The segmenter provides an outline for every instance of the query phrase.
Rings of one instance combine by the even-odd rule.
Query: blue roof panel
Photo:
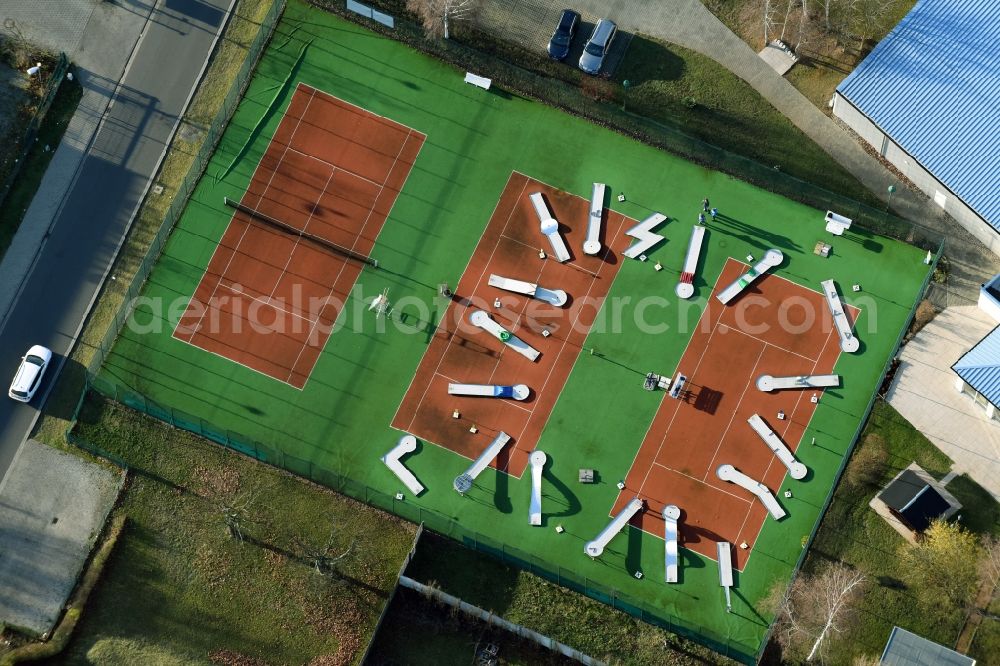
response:
[[[1000,327],[997,327],[958,360],[952,368],[962,379],[985,397],[995,406],[1000,407]]]
[[[1000,231],[1000,52],[1000,14],[996,0],[921,0],[838,87],[838,92],[871,119],[885,133],[986,220]]]

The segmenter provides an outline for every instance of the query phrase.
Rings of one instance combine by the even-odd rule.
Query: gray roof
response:
[[[982,395],[995,406],[1000,408],[1000,327],[994,329],[957,361],[952,368],[962,379]]]
[[[1000,14],[996,0],[921,0],[838,87],[837,91],[992,226],[1000,231],[1000,120]]]
[[[899,627],[894,627],[891,633],[880,661],[881,666],[974,666],[975,660],[938,644],[928,640]]]
[[[903,509],[922,489],[928,485],[926,481],[911,470],[907,469],[902,472],[879,493],[879,498],[888,506],[898,511]]]

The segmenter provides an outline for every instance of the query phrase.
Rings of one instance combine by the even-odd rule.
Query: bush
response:
[[[912,336],[918,332],[937,315],[937,311],[928,299],[924,299],[919,304],[914,315],[914,318],[909,333]]]
[[[853,455],[846,470],[845,479],[848,484],[856,488],[870,488],[875,486],[880,482],[888,461],[888,449],[882,436],[875,433],[869,433],[864,439]]]

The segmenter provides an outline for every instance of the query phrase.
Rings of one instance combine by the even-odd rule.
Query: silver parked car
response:
[[[579,68],[588,74],[595,75],[599,73],[617,30],[616,24],[608,19],[601,19],[596,25],[583,51],[578,64]]]
[[[51,360],[52,354],[48,348],[40,345],[33,345],[22,359],[8,392],[9,397],[17,401],[27,403],[33,398],[41,382],[43,376]]]

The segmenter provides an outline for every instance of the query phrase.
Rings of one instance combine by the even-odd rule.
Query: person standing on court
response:
[[[714,223],[714,221],[718,213],[718,209],[714,207],[710,209],[710,215]]]
[[[705,223],[705,216],[703,212],[700,212],[698,216],[698,221],[700,225],[704,225]]]
[[[706,196],[702,201],[703,211],[707,213],[710,209],[710,204],[709,200]]]

